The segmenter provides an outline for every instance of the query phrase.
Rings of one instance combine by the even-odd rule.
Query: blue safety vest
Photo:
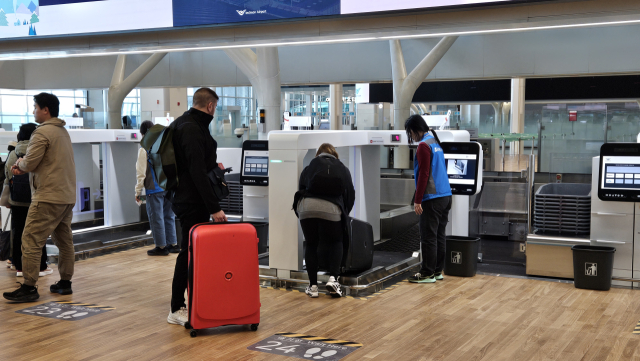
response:
[[[422,199],[424,201],[452,195],[447,172],[445,159],[443,150],[435,139],[430,133],[426,133],[420,143],[425,143],[431,148],[431,166],[428,183]],[[416,156],[414,162],[414,175],[416,187],[417,187],[419,168],[419,164],[416,151]]]

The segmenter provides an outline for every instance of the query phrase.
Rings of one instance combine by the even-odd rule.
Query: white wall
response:
[[[188,110],[188,105],[187,88],[173,88],[169,89],[169,95],[170,101],[169,106],[169,110],[171,117],[177,118],[181,115]]]

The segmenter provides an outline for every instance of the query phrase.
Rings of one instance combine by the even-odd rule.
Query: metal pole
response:
[[[506,139],[503,138],[502,141],[502,171],[505,172],[505,153],[506,143]]]
[[[531,234],[532,226],[532,214],[531,216],[532,210],[533,190],[535,182],[535,157],[532,153],[529,157],[527,173],[527,200],[526,205],[527,203],[528,234]]]
[[[540,170],[540,163],[542,147],[542,131],[544,127],[542,125],[541,119],[538,123],[538,139],[537,158],[537,169]]]

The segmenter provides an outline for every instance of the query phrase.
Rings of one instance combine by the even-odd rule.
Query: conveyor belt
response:
[[[411,253],[420,250],[420,237],[419,226],[420,225],[416,224],[398,236],[390,240],[380,244],[375,245],[373,249],[377,252],[394,252]]]

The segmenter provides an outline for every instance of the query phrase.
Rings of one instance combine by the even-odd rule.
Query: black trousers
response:
[[[319,269],[319,256],[326,259],[330,275],[337,278],[339,276],[343,253],[343,230],[341,221],[331,221],[315,218],[308,218],[300,221],[301,227],[306,241],[305,258],[306,268],[311,285],[317,285],[317,273]]]
[[[189,272],[189,249],[191,241],[189,236],[191,228],[196,224],[210,222],[210,215],[204,204],[173,204],[172,208],[177,217],[180,221],[182,238],[180,244],[181,250],[177,257],[172,287],[171,312],[175,312],[181,308],[186,306],[185,302],[184,293],[188,286]]]
[[[421,202],[423,211],[419,221],[422,258],[421,274],[425,275],[430,275],[443,271],[446,253],[446,227],[448,222],[448,218],[452,203],[452,196],[447,196],[433,199]]]
[[[12,255],[13,263],[17,271],[22,271],[22,236],[25,226],[29,207],[15,206],[11,206],[11,224],[12,234],[13,250]],[[46,244],[43,248],[42,253],[40,267],[40,271],[43,271],[47,269],[47,257]]]

